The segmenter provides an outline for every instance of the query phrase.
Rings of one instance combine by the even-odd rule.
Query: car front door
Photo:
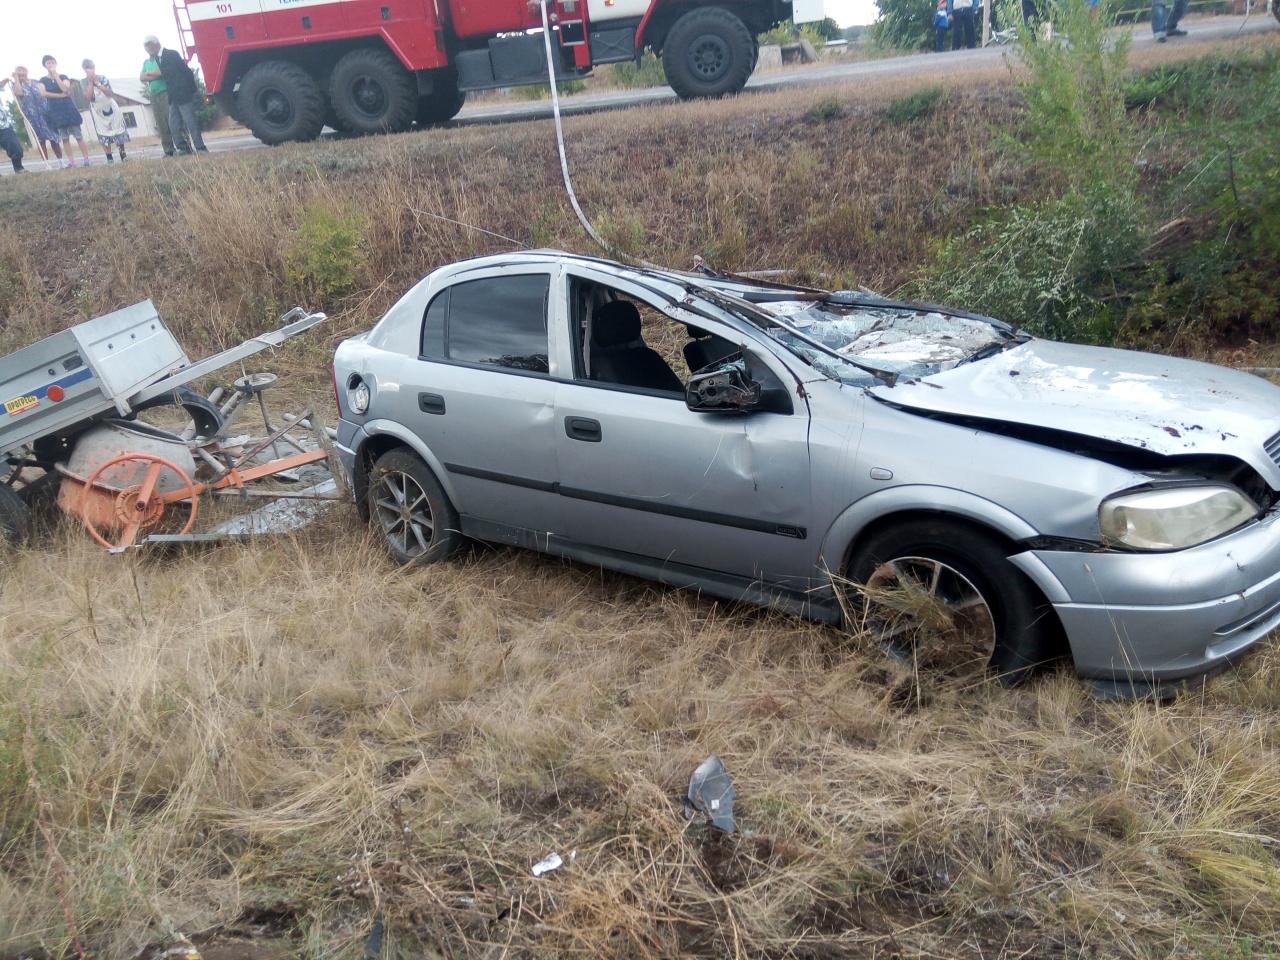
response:
[[[557,533],[578,542],[671,565],[728,573],[742,579],[784,584],[796,590],[807,590],[819,546],[810,527],[811,509],[806,407],[797,399],[792,413],[712,413],[689,410],[681,393],[594,381],[584,362],[585,347],[578,347],[574,379],[562,379],[557,387],[555,437],[562,515]],[[702,331],[730,340],[737,335],[731,328],[700,320]],[[584,281],[569,276],[568,305],[576,303],[573,285]],[[645,292],[623,288],[617,292],[640,301]],[[667,317],[665,328],[684,331],[684,325]],[[676,360],[672,365],[683,381],[689,375]],[[662,316],[659,307],[650,301],[650,316]],[[569,328],[576,331],[582,324],[571,320]]]

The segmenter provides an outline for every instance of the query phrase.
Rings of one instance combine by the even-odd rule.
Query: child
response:
[[[934,21],[935,33],[935,52],[942,52],[945,48],[947,33],[951,25],[951,17],[947,11],[947,0],[938,0]]]

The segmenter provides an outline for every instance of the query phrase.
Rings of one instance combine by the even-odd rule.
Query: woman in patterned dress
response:
[[[13,71],[14,93],[20,109],[36,139],[41,154],[46,160],[50,147],[57,160],[62,161],[61,137],[52,129],[47,116],[47,104],[40,84],[30,79],[28,69],[24,66],[18,65]]]

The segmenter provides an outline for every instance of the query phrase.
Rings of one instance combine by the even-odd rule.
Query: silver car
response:
[[[1000,321],[953,310],[719,275],[655,271],[551,251],[481,257],[440,267],[412,288],[369,332],[340,344],[334,362],[340,453],[361,507],[398,562],[442,561],[469,538],[529,548],[867,631],[893,654],[952,674],[981,670],[1015,682],[1054,656],[1069,654],[1079,675],[1100,695],[1167,695],[1225,666],[1280,623],[1280,389],[1257,377],[1191,361],[1035,339]]]

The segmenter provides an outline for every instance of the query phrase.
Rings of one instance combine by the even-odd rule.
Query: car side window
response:
[[[448,288],[432,299],[425,313],[421,349],[421,356],[436,359],[446,358],[445,345],[445,326],[450,300],[450,290]]]
[[[433,298],[423,317],[422,356],[440,358],[545,374],[549,372],[547,318],[549,278],[546,274],[519,276],[501,276],[457,283]]]

